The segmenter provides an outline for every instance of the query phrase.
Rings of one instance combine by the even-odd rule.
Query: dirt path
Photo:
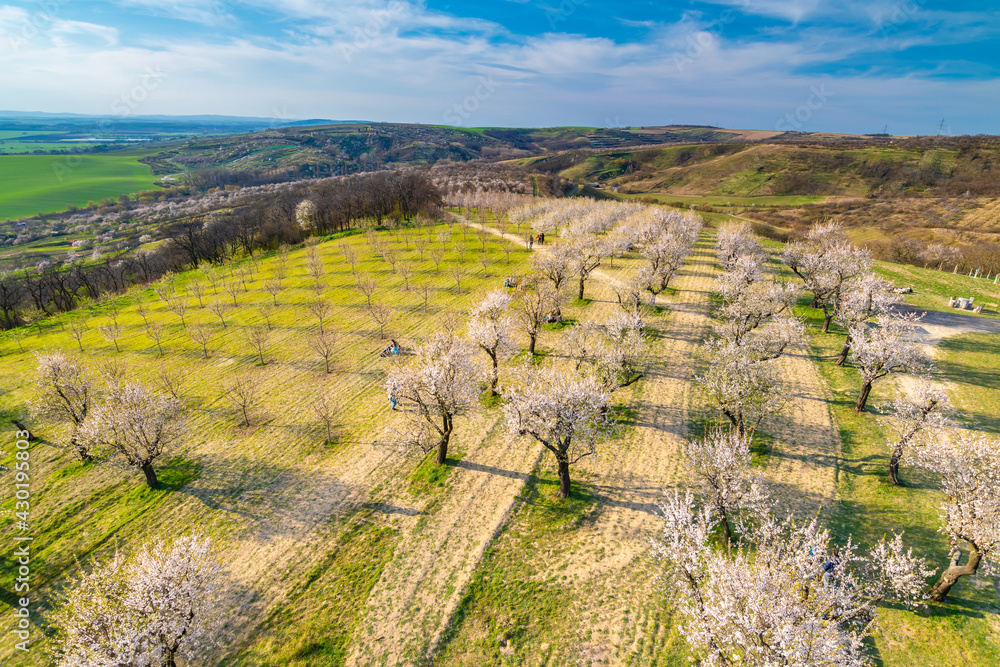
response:
[[[663,628],[656,620],[648,546],[657,529],[656,508],[664,489],[679,486],[688,479],[681,454],[693,406],[701,401],[691,380],[701,343],[710,332],[709,301],[717,271],[710,242],[702,240],[677,280],[678,295],[669,300],[660,298],[668,315],[649,319],[655,351],[632,407],[634,416],[628,437],[605,448],[599,457],[575,465],[577,477],[589,483],[599,503],[594,520],[581,528],[568,540],[561,560],[551,565],[569,577],[575,611],[558,650],[566,653],[554,661],[574,661],[582,652],[613,664],[625,664]],[[509,447],[497,421],[483,426],[483,438],[451,472],[451,481],[433,514],[406,519],[399,549],[368,600],[366,621],[356,639],[348,664],[412,664],[438,642],[484,550],[507,522],[513,503],[543,452],[539,447]],[[789,412],[770,427],[777,440],[766,472],[780,498],[809,511],[831,497],[839,437],[830,420],[820,377],[803,347],[784,362],[792,382]],[[588,284],[588,318],[616,308],[611,286],[620,282],[611,271],[597,270]],[[607,629],[603,641],[583,641],[575,634],[586,627]],[[469,226],[501,237],[500,231],[467,222]],[[519,236],[504,234],[510,242],[527,245]],[[793,497],[790,491],[800,485],[806,492]]]
[[[764,473],[771,484],[771,492],[782,511],[793,511],[801,515],[814,515],[833,498],[841,449],[840,431],[834,423],[828,406],[829,394],[814,361],[810,358],[806,343],[794,347],[783,357],[782,366],[783,388],[788,398],[785,408],[766,428],[773,436],[775,442],[767,458]]]
[[[921,344],[933,358],[936,354],[936,346],[947,337],[968,333],[1000,333],[1000,320],[984,317],[969,315],[957,310],[953,312],[930,311],[926,309],[900,304],[893,309],[897,312],[904,313],[917,313],[923,315],[914,332],[913,340]]]
[[[665,629],[658,623],[650,582],[652,568],[645,554],[657,529],[656,508],[664,489],[689,483],[681,452],[692,410],[702,401],[690,379],[698,365],[699,344],[710,334],[709,298],[718,271],[710,242],[702,240],[676,282],[679,293],[666,306],[669,317],[649,323],[657,342],[653,360],[633,408],[636,414],[629,438],[605,452],[602,458],[580,464],[578,471],[592,478],[600,504],[596,521],[580,530],[572,547],[565,550],[564,562],[555,566],[572,575],[579,614],[562,643],[568,661],[576,651],[613,664],[626,664]],[[781,508],[811,514],[833,497],[840,444],[839,433],[832,423],[823,382],[803,343],[782,361],[790,398],[785,410],[767,426],[775,441],[764,471]],[[583,641],[572,634],[580,627],[609,629],[604,642]],[[613,276],[599,275],[603,283],[619,283]]]
[[[365,618],[354,639],[347,665],[398,665],[418,663],[430,647],[437,643],[461,597],[463,591],[483,553],[506,521],[515,499],[525,484],[541,453],[541,447],[512,446],[495,417],[477,424],[479,440],[450,471],[448,488],[442,489],[431,503],[441,503],[407,518],[399,527],[401,534],[399,546],[367,600]],[[477,436],[469,433],[464,440],[473,441]]]
[[[448,486],[422,511],[416,511],[396,522],[401,534],[398,548],[367,600],[364,620],[355,636],[348,665],[382,665],[415,664],[438,643],[483,553],[508,520],[515,501],[544,452],[540,445],[526,443],[523,439],[513,441],[504,434],[498,415],[479,418],[470,433],[456,434],[456,441],[465,442],[466,456],[451,469]],[[588,311],[589,317],[617,307],[611,300],[609,288],[598,283],[617,283],[616,279],[604,271],[595,271],[587,289],[596,299]],[[523,246],[527,245],[523,239],[486,227],[486,231]],[[387,501],[395,505],[416,505],[413,499],[402,494]],[[485,229],[476,223],[465,223],[476,229]]]

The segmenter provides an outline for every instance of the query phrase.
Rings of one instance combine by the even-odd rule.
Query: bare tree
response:
[[[372,297],[377,290],[378,284],[369,274],[358,274],[356,277],[356,284],[357,288],[366,298],[367,307],[370,308],[372,304]]]
[[[414,239],[414,245],[419,255],[421,263],[424,260],[424,255],[427,249],[428,243],[428,238],[421,236],[416,236]]]
[[[157,541],[127,558],[118,552],[109,560],[82,572],[66,589],[58,601],[53,616],[55,632],[55,650],[58,667],[74,667],[80,665],[161,665],[175,667],[180,659],[185,664],[201,664],[208,659],[207,648],[216,640],[222,624],[221,566],[213,553],[210,539],[198,535],[179,538],[170,545]]]
[[[97,327],[99,333],[107,342],[113,342],[116,352],[121,352],[117,341],[121,336],[123,331],[121,326],[116,319],[109,319],[107,322]]]
[[[328,444],[334,441],[334,430],[338,422],[338,410],[335,403],[326,395],[321,393],[310,405],[310,409],[317,419],[324,430],[326,438],[323,444]]]
[[[339,248],[345,261],[349,263],[351,267],[352,273],[356,273],[356,266],[358,262],[358,254],[354,247],[348,243],[344,242],[339,244]]]
[[[151,323],[146,328],[146,335],[157,347],[160,358],[164,356],[162,345],[162,341],[165,335],[165,331],[163,326],[156,323]]]
[[[204,286],[201,282],[197,280],[193,280],[190,284],[189,288],[196,297],[198,301],[200,307],[204,307],[203,299],[205,292]]]
[[[229,308],[230,308],[227,302],[221,299],[216,298],[209,304],[209,308],[220,320],[224,328],[227,328],[227,324],[225,319],[225,315]]]
[[[435,266],[435,271],[440,273],[440,266],[445,254],[444,250],[441,248],[432,248],[428,253]]]
[[[407,422],[404,428],[395,435],[396,439],[401,445],[417,447],[426,452],[436,448],[436,460],[438,464],[445,464],[455,418],[464,414],[476,405],[478,390],[477,369],[472,359],[473,353],[472,347],[452,334],[440,332],[433,335],[427,343],[417,349],[415,357],[408,366],[392,368],[385,385],[391,399],[411,403],[415,408],[407,413]]]
[[[852,341],[851,358],[862,376],[862,388],[855,407],[857,412],[864,412],[874,383],[894,373],[903,372],[925,372],[931,368],[931,362],[924,351],[916,344],[905,339],[921,318],[912,313],[902,316],[888,314],[879,316],[875,327],[857,326],[850,331]]]
[[[187,329],[188,336],[195,342],[202,347],[205,360],[209,358],[208,346],[214,338],[214,333],[210,327],[205,325],[195,325]]]
[[[38,333],[40,336],[42,333],[41,323],[48,317],[48,313],[40,308],[31,307],[21,311],[21,318],[28,327],[35,325]]]
[[[159,485],[153,464],[165,450],[179,440],[183,431],[182,418],[183,407],[179,400],[155,393],[138,383],[126,382],[112,387],[106,401],[92,409],[80,430],[80,437],[86,447],[95,452],[98,456],[124,468],[143,470],[148,488],[155,489]]]
[[[218,290],[220,282],[223,279],[220,273],[215,267],[209,267],[203,271],[205,277],[212,287],[213,294],[218,294]]]
[[[332,307],[329,302],[321,298],[311,302],[308,308],[310,312],[317,320],[320,332],[324,332],[325,328],[325,323],[332,311]]]
[[[89,327],[86,321],[82,319],[77,319],[72,322],[70,326],[70,334],[78,344],[81,353],[85,352],[81,341],[89,330]],[[24,351],[22,347],[21,351]]]
[[[246,372],[233,378],[227,384],[225,390],[225,396],[243,419],[241,426],[246,427],[250,426],[254,414],[261,404],[260,383],[257,377]]]
[[[411,264],[404,260],[400,260],[398,265],[397,272],[404,281],[404,290],[408,292],[410,289],[409,283],[413,275],[413,268]]]
[[[490,259],[488,251],[485,247],[479,252],[478,257],[478,261],[483,268],[484,272],[484,278],[489,277],[488,270],[490,263]]]
[[[273,267],[272,274],[274,278],[279,281],[283,281],[287,276],[290,248],[286,245],[283,244],[279,249],[275,257],[275,261]]]
[[[170,296],[174,293],[176,286],[176,276],[173,274],[168,274],[161,279],[161,281],[153,285],[153,290],[162,301],[166,302]]]
[[[948,500],[942,508],[943,531],[949,539],[951,554],[950,563],[931,590],[932,599],[943,601],[960,577],[976,574],[982,565],[996,566],[1000,552],[1000,442],[988,440],[984,435],[959,430],[952,439],[934,439],[921,450],[921,463],[940,475],[941,488]],[[966,561],[962,565],[963,547],[969,552]]]
[[[428,309],[430,296],[433,291],[433,287],[427,283],[423,283],[420,287],[420,291],[423,301],[423,309],[426,314]]]
[[[384,261],[390,264],[392,271],[395,272],[399,258],[399,253],[393,248],[386,246],[381,251],[381,255]]]
[[[461,294],[461,281],[465,274],[465,267],[461,263],[451,264],[450,272],[456,283],[456,290],[458,294]]]
[[[232,297],[234,307],[238,307],[237,297],[239,288],[239,282],[236,280],[224,280],[222,284],[223,286],[223,290]]]
[[[609,431],[605,416],[609,398],[593,379],[557,369],[526,369],[521,382],[501,388],[505,401],[503,409],[507,429],[513,435],[529,435],[555,455],[560,485],[559,496],[566,499],[571,494],[570,465],[595,453],[597,444]]]
[[[178,400],[183,400],[184,396],[184,386],[187,379],[183,372],[163,365],[157,372],[156,377],[156,383],[161,390]]]
[[[269,331],[273,329],[271,320],[277,308],[271,303],[264,302],[264,303],[258,305],[256,309],[257,311],[264,320],[266,326]]]
[[[23,341],[26,335],[26,331],[20,327],[16,327],[11,330],[11,336],[14,338],[18,345],[20,352],[24,353]],[[81,349],[82,351],[82,344]]]
[[[266,354],[270,339],[270,332],[265,325],[254,325],[247,328],[245,332],[245,339],[248,345],[256,354],[259,360],[260,365],[266,365]]]
[[[263,287],[266,292],[272,296],[273,305],[278,306],[277,298],[283,289],[282,281],[275,279],[271,280],[265,281]]]
[[[385,328],[389,325],[393,318],[394,312],[392,308],[376,301],[369,307],[368,311],[371,318],[379,328],[380,339],[386,339]]]
[[[136,311],[142,318],[146,327],[149,323],[148,317],[149,311],[142,293],[136,292],[135,307]]]
[[[313,280],[314,290],[318,292],[322,290],[322,282],[325,269],[323,259],[314,248],[310,248],[310,253],[307,260],[309,273]]]
[[[685,446],[688,466],[698,476],[709,496],[709,504],[722,527],[727,546],[733,543],[731,520],[737,513],[744,511],[754,511],[764,508],[765,496],[763,479],[752,469],[751,435],[716,427],[710,430],[704,438],[688,440]]]
[[[31,413],[38,420],[50,419],[70,423],[70,445],[84,463],[93,459],[86,446],[79,438],[79,431],[91,409],[94,396],[93,381],[78,360],[72,358],[61,351],[55,351],[36,354],[37,366],[34,380],[36,389],[34,400],[30,402]]]
[[[317,332],[313,334],[307,339],[307,343],[311,350],[324,362],[325,370],[328,374],[332,372],[331,364],[335,354],[337,337],[335,331],[331,329],[326,331]]]
[[[168,308],[181,319],[182,326],[186,327],[185,315],[187,311],[188,307],[182,296],[177,295],[170,298],[167,302]]]

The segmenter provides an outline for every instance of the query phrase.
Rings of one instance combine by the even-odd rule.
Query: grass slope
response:
[[[0,156],[0,181],[4,182],[0,194],[0,220],[4,220],[64,210],[70,205],[83,206],[88,202],[135,192],[151,187],[157,181],[149,167],[138,162],[142,154],[132,152],[85,155],[55,156]]]
[[[380,288],[372,300],[389,306],[394,318],[385,331],[409,350],[450,318],[457,320],[485,290],[499,288],[505,276],[525,274],[527,253],[514,249],[508,265],[501,240],[442,226],[419,231],[446,254],[438,272],[427,251],[422,262],[413,241],[391,232],[376,235],[413,267],[410,290],[359,234],[331,240],[316,247],[325,264],[322,295],[333,308],[326,324],[339,331],[334,372],[327,375],[306,341],[319,327],[308,306],[317,299],[304,247],[289,253],[284,288],[278,296],[265,366],[260,366],[244,339],[249,328],[264,321],[257,307],[273,301],[261,286],[279,271],[277,256],[259,257],[256,271],[236,295],[238,305],[225,313],[226,326],[206,307],[216,298],[233,303],[220,284],[214,296],[204,268],[176,276],[175,293],[187,303],[186,325],[205,324],[215,333],[207,360],[175,314],[149,288],[45,321],[19,341],[11,332],[0,336],[0,442],[13,442],[7,418],[26,415],[35,352],[48,349],[79,350],[68,329],[74,321],[90,326],[83,340],[85,362],[96,373],[107,361],[126,365],[131,374],[156,385],[163,370],[179,378],[188,413],[188,437],[156,467],[165,485],[158,491],[146,491],[141,475],[78,462],[64,444],[65,428],[47,424],[36,426],[43,441],[33,446],[31,532],[35,537],[34,629],[45,634],[51,601],[78,566],[106,556],[117,546],[129,550],[152,537],[181,535],[195,528],[215,538],[230,569],[233,613],[219,664],[338,664],[363,600],[394,546],[392,514],[364,509],[407,481],[419,462],[372,448],[386,424],[387,405],[381,382],[390,362],[377,354],[385,346],[339,247],[342,242],[358,253],[357,271],[374,277]],[[261,380],[263,401],[250,429],[243,428],[222,392],[228,380],[245,372]],[[322,393],[340,408],[335,441],[327,444],[309,404]],[[10,643],[0,646],[0,662],[8,666],[49,664],[44,635],[38,635],[30,655],[14,654]],[[165,328],[162,358],[145,334],[143,320],[135,306],[137,296],[147,301],[149,321]],[[119,352],[95,330],[106,321],[113,303],[124,331]],[[14,488],[8,473],[1,473],[0,509],[12,509]],[[0,591],[12,591],[13,568],[3,560]],[[418,489],[437,487],[443,480],[421,473],[414,481]],[[13,515],[0,513],[0,532],[13,535]],[[196,279],[207,288],[202,308],[190,288]],[[466,266],[459,291],[450,267]],[[12,448],[4,446],[0,464],[13,465]],[[0,616],[0,632],[9,632],[13,616]],[[479,262],[484,244],[489,260],[487,276]],[[227,268],[221,270],[223,280],[241,280]]]

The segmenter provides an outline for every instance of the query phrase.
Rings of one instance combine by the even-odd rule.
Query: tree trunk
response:
[[[824,324],[822,329],[822,333],[829,333],[829,327],[834,313],[830,312],[824,311]]]
[[[742,419],[733,414],[728,410],[723,409],[723,412],[727,418],[729,418],[733,427],[739,429],[742,434]]]
[[[498,382],[498,361],[496,351],[488,352],[491,359],[492,365],[492,369],[490,379],[490,385],[491,397],[496,397],[498,394],[496,390]]]
[[[727,551],[730,550],[733,543],[733,534],[727,517],[724,513],[720,515],[720,522],[723,530],[723,534],[726,544]]]
[[[981,557],[979,551],[973,546],[966,564],[961,566],[957,564],[961,557],[960,552],[954,557],[951,564],[943,573],[941,577],[931,590],[931,598],[936,601],[943,601],[952,587],[961,576],[972,575],[977,572]]]
[[[899,485],[898,472],[899,464],[903,451],[903,443],[898,443],[892,452],[889,463],[889,475],[891,483],[898,486]]]
[[[148,488],[153,489],[158,488],[158,480],[154,469],[151,463],[145,462],[141,466],[145,476]]]
[[[585,279],[582,277],[580,277],[578,285],[578,300],[584,300]]]
[[[438,444],[436,459],[436,463],[440,465],[444,464],[447,459],[447,453],[450,440],[450,436],[453,428],[451,415],[445,414],[442,419],[442,434]]]
[[[851,346],[851,341],[849,336],[845,342],[839,357],[836,363],[836,366],[844,366],[848,357]]]
[[[537,337],[537,332],[529,334],[529,348],[528,350],[530,355],[535,356],[535,349]]]
[[[872,388],[872,383],[866,382],[863,386],[856,404],[856,411],[862,414],[865,410],[868,398]]]
[[[76,435],[74,434],[71,438],[70,444],[76,452],[82,462],[86,463],[90,463],[93,459],[85,447],[79,443]]]
[[[558,474],[560,486],[559,495],[560,498],[566,498],[570,497],[571,485],[569,470],[569,459],[557,459],[558,463]]]
[[[11,423],[20,431],[28,433],[27,440],[29,443],[38,441],[38,437],[33,434],[21,421],[12,418]]]

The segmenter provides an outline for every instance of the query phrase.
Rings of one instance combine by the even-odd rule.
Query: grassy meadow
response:
[[[89,202],[148,189],[158,181],[148,166],[137,162],[145,153],[131,151],[97,154],[67,155],[0,155],[0,182],[4,183],[0,191],[0,221],[65,210],[69,205],[84,206]]]
[[[711,231],[705,233],[687,267],[647,317],[651,341],[646,379],[615,394],[616,439],[573,469],[574,495],[560,502],[551,456],[532,443],[506,435],[495,402],[485,400],[478,414],[458,419],[448,463],[441,468],[395,449],[384,436],[393,418],[381,382],[394,360],[378,356],[390,337],[401,342],[404,359],[422,339],[441,327],[462,327],[466,312],[486,291],[500,288],[505,277],[528,274],[528,253],[515,243],[456,224],[349,234],[220,267],[205,267],[0,337],[0,463],[11,465],[9,418],[25,418],[36,352],[53,348],[80,352],[93,372],[128,372],[180,393],[188,409],[188,437],[156,465],[163,488],[148,491],[140,473],[80,464],[64,445],[64,429],[40,424],[31,451],[35,631],[48,635],[50,603],[77,567],[155,536],[178,536],[196,528],[214,539],[227,566],[227,620],[214,661],[216,665],[689,665],[693,660],[655,578],[647,541],[656,531],[655,505],[663,489],[692,484],[680,457],[679,443],[715,417],[691,381],[703,360],[697,348],[710,332],[715,265]],[[948,551],[938,526],[935,480],[904,463],[900,489],[886,483],[888,429],[876,414],[855,415],[856,370],[832,366],[843,334],[817,334],[821,316],[803,300],[797,310],[809,323],[810,344],[794,355],[794,368],[816,376],[813,384],[796,384],[785,415],[764,427],[757,462],[780,491],[780,508],[805,512],[816,506],[839,538],[872,542],[889,530],[904,530],[906,541],[941,567]],[[880,667],[1000,665],[998,599],[989,578],[963,578],[946,602],[915,613],[886,606],[872,648]],[[939,348],[938,374],[971,424],[996,436],[996,406],[1000,405],[1000,349],[990,335],[949,337]],[[642,260],[631,254],[604,266],[587,284],[587,300],[568,302],[563,310],[571,321],[594,320],[617,308],[611,285],[635,272]],[[260,381],[261,403],[247,427],[223,394],[228,383],[243,375]],[[307,342],[321,326],[312,307],[321,298],[331,307],[323,325],[337,331],[336,357],[329,375]],[[904,271],[921,293],[946,294],[967,284],[934,270],[879,265],[882,272]],[[538,339],[542,363],[563,363],[569,351],[558,327],[548,327]],[[0,647],[3,665],[49,665],[45,639],[37,635],[31,654],[14,654],[9,642]],[[379,286],[371,301],[387,307],[390,319],[381,333],[357,284],[357,275],[372,277]],[[787,448],[826,438],[837,447],[831,455],[795,463]],[[1,475],[0,532],[14,534],[10,475]],[[830,433],[801,428],[803,402],[819,403]],[[329,440],[312,405],[322,396],[336,407],[334,437]],[[0,555],[0,592],[6,605],[13,603],[10,550]],[[250,329],[271,327],[263,363],[245,340]],[[115,312],[124,331],[116,346],[97,331]],[[207,355],[185,332],[199,324],[214,332]],[[893,396],[894,381],[877,384],[870,404],[883,405]],[[150,323],[163,327],[162,353],[147,335],[139,300]],[[309,268],[312,251],[322,258],[323,272],[318,284]],[[819,499],[812,477],[830,479],[828,497]],[[182,317],[159,296],[160,292],[187,305]],[[273,297],[263,287],[281,277],[282,289]],[[9,634],[13,618],[0,615],[0,633]],[[74,323],[88,327],[79,344],[72,336]],[[400,258],[395,271],[382,253],[388,248]],[[220,318],[210,305],[228,303]]]

